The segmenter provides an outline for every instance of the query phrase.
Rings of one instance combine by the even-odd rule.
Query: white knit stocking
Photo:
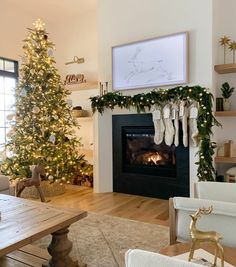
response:
[[[198,104],[194,102],[194,103],[190,105],[189,110],[189,124],[190,136],[194,146],[197,146],[198,144],[198,134],[199,132],[197,127],[198,109]]]
[[[175,133],[174,138],[174,145],[177,146],[179,145],[179,108],[177,103],[174,103],[172,106],[172,118],[174,121],[174,129]]]
[[[182,101],[180,104],[179,112],[179,116],[182,123],[183,135],[183,143],[184,147],[187,147],[188,145],[188,110],[185,104],[186,104],[185,101]]]
[[[175,133],[173,124],[172,122],[171,109],[169,104],[168,104],[164,107],[163,112],[163,113],[165,128],[165,141],[166,145],[171,146],[173,142],[174,133]]]
[[[161,110],[159,107],[155,109],[152,114],[154,126],[155,133],[154,137],[154,141],[158,146],[161,142],[162,144],[165,128],[165,124],[164,126]]]

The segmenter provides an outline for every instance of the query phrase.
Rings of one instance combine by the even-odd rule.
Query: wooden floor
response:
[[[66,193],[60,196],[53,197],[49,198],[52,204],[56,204],[65,207],[73,208],[77,208],[88,211],[115,216],[121,217],[144,222],[157,224],[164,225],[168,226],[168,201],[160,199],[131,195],[120,193],[93,193],[93,190],[91,188],[76,186],[69,186]]]

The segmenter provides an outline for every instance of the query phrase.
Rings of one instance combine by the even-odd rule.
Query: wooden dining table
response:
[[[1,214],[0,223],[0,257],[17,250],[47,235],[52,234],[52,240],[48,247],[48,251],[50,255],[49,261],[41,265],[47,267],[74,266],[78,266],[77,262],[72,261],[69,255],[72,249],[72,243],[68,238],[69,226],[73,223],[87,216],[87,212],[73,209],[67,209],[45,203],[15,197],[7,195],[0,194],[0,210]]]

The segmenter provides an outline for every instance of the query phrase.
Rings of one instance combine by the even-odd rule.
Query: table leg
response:
[[[70,257],[69,254],[71,252],[72,248],[72,242],[69,240],[67,235],[69,231],[69,226],[54,232],[56,233],[52,233],[52,238],[51,242],[48,247],[48,250],[49,254],[53,257],[47,263],[43,264],[43,267],[79,267],[77,260],[75,263]]]

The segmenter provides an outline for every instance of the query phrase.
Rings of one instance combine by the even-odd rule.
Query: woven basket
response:
[[[65,193],[66,189],[64,184],[61,185],[57,183],[49,183],[49,181],[41,181],[41,187],[45,197],[50,197],[60,195]],[[21,197],[28,198],[39,198],[39,196],[38,192],[34,186],[30,187],[26,187],[22,193],[21,192]]]
[[[85,110],[73,110],[73,113],[72,113],[75,118],[81,117],[85,117],[88,116],[88,112]]]

